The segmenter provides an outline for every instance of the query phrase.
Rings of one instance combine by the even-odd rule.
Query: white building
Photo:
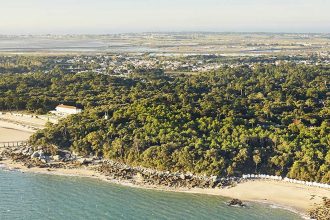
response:
[[[61,115],[70,114],[77,114],[82,112],[82,109],[76,108],[78,107],[70,106],[61,104],[59,105],[55,108],[57,110],[53,112],[56,114],[63,114]]]

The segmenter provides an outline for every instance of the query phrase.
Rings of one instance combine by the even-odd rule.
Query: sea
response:
[[[236,207],[230,207],[225,204],[229,199],[217,196],[170,192],[134,188],[105,182],[100,180],[88,178],[27,173],[23,173],[18,171],[11,171],[0,169],[0,220],[14,219],[33,220],[62,219],[66,220],[93,219],[97,220],[108,219],[177,219],[201,220],[208,219],[232,220],[236,219],[253,220],[259,219],[272,220],[286,220],[302,219],[299,215],[287,210],[281,209],[271,205],[248,202],[246,208]]]

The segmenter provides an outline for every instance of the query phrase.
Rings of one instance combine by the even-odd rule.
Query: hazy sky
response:
[[[127,32],[164,31],[217,31],[222,32],[226,31],[249,32],[259,31],[274,32],[330,32],[330,0],[0,0],[0,34],[54,34],[85,33],[97,34]]]

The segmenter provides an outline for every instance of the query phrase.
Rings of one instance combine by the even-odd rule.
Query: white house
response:
[[[60,114],[77,114],[82,112],[82,109],[76,108],[78,107],[70,106],[61,104],[59,105],[55,108],[57,110],[53,113]]]

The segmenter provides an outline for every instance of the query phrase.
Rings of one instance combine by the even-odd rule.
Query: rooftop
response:
[[[74,110],[79,109],[77,107],[73,106],[65,105],[61,104],[56,107],[57,108],[61,108],[72,109],[76,109]]]

